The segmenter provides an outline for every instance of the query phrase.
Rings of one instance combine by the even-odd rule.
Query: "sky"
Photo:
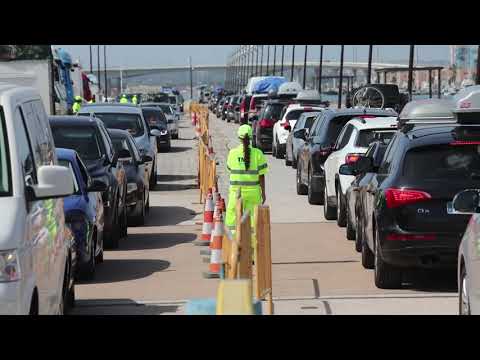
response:
[[[188,65],[190,55],[193,65],[222,65],[226,63],[228,57],[238,45],[107,45],[107,67],[152,66],[177,66]],[[373,62],[408,62],[409,45],[380,45],[374,46],[373,57]],[[419,63],[426,61],[436,61],[449,62],[449,45],[416,45],[416,55],[419,59]],[[88,68],[90,63],[89,45],[55,45],[67,49],[75,60],[79,59],[84,68]],[[345,45],[345,61],[356,60],[360,62],[366,62],[368,58],[368,45]],[[340,46],[326,45],[324,49],[324,60],[338,60],[340,56]],[[308,60],[314,61],[319,59],[320,45],[309,45],[307,53]],[[304,45],[296,45],[295,52],[295,61],[302,61],[304,57]],[[292,45],[285,45],[285,61],[291,60]],[[93,69],[97,61],[97,46],[93,45]],[[281,46],[277,45],[277,62],[281,60]],[[100,46],[100,61],[103,68],[103,46]],[[273,45],[270,45],[270,59],[273,59]],[[266,45],[265,50],[264,61],[266,61]]]

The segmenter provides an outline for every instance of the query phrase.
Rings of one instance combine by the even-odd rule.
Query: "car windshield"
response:
[[[131,151],[130,150],[128,146],[127,141],[125,138],[124,138],[112,138],[112,140],[115,152],[118,152],[123,149]]]
[[[0,114],[0,167],[0,196],[6,196],[10,195],[10,172],[8,148],[6,129],[5,121],[3,117],[3,110]]]
[[[92,127],[79,127],[55,126],[52,129],[55,145],[56,147],[63,148],[72,149],[76,151],[84,161],[100,159],[104,153],[96,129]]]
[[[157,105],[157,107],[161,108],[164,113],[164,114],[171,115],[173,114],[172,110],[170,106],[171,105],[165,105],[167,104],[163,105],[163,104],[161,105]]]
[[[314,112],[318,112],[318,110],[316,109],[306,110],[308,109],[300,109],[296,110],[293,110],[287,113],[286,118],[286,120],[298,120],[301,114],[303,113]]]
[[[132,136],[137,137],[144,135],[144,126],[140,115],[136,114],[105,113],[96,113],[95,116],[100,119],[104,123],[107,128],[114,129],[127,130]]]
[[[69,168],[71,172],[73,180],[74,193],[77,194],[78,194],[80,190],[79,187],[71,162],[69,160],[59,159],[58,162],[60,166],[63,166]]]
[[[150,127],[166,128],[166,123],[164,118],[162,117],[160,112],[158,111],[146,110],[142,110],[145,120],[146,120]]]
[[[356,142],[356,147],[367,147],[374,141],[380,141],[387,145],[389,142],[395,133],[395,132],[390,129],[367,129],[365,130],[361,130],[358,135]]]
[[[468,145],[454,146],[445,144],[435,145],[424,146],[412,149],[407,152],[405,157],[403,170],[404,176],[410,179],[421,179],[426,181],[430,180],[457,181],[465,182],[471,184],[472,180],[478,180],[480,177],[480,145]]]
[[[280,118],[281,112],[284,106],[283,104],[268,104],[265,108],[265,109],[263,117],[264,118],[272,120],[277,120]]]

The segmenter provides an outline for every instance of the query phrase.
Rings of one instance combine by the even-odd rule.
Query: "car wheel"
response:
[[[150,189],[154,190],[156,185],[157,179],[157,173],[156,162],[155,162],[152,168],[152,170],[149,181]]]
[[[384,262],[379,252],[378,235],[379,237],[378,230],[375,230],[374,235],[375,233],[375,253],[374,270],[375,284],[378,288],[383,289],[396,289],[401,288],[402,280],[402,271],[398,268]]]
[[[293,155],[292,156],[292,168],[295,169],[297,168],[297,161]]]
[[[323,193],[324,201],[323,205],[324,211],[324,216],[326,220],[335,220],[336,218],[336,208],[328,204],[328,197],[326,187],[326,185],[325,184],[324,191],[324,195]]]
[[[346,219],[345,202],[343,199],[342,191],[340,185],[339,185],[337,189],[337,225],[340,227],[345,227],[346,225]]]
[[[85,280],[91,280],[94,278],[95,272],[95,267],[96,263],[95,258],[95,250],[96,234],[94,233],[91,240],[90,251],[90,257],[88,263],[84,265],[83,269],[80,273],[80,279]]]
[[[97,264],[105,262],[104,261],[104,251],[103,246],[102,244],[102,248],[101,248],[99,253],[96,258],[96,262]],[[98,245],[98,240],[97,242],[97,247]]]
[[[125,203],[123,211],[122,222],[122,238],[126,238],[128,234],[128,220],[126,203]]]
[[[278,137],[276,137],[275,146],[275,158],[280,159],[281,157],[280,150],[278,146],[279,145],[278,141]]]
[[[362,239],[361,244],[361,254],[362,266],[366,269],[373,269],[375,266],[375,258],[374,260],[375,255],[373,253],[370,249],[366,241],[366,239]]]
[[[305,185],[301,183],[301,172],[300,165],[297,169],[296,174],[296,182],[297,194],[300,195],[307,195],[308,191],[308,189]]]
[[[68,309],[72,309],[74,308],[76,304],[75,285],[74,283],[71,288],[69,290],[67,294],[66,304]]]
[[[110,248],[115,249],[119,247],[119,242],[121,234],[120,231],[120,227],[118,209],[118,203],[117,205],[116,212],[112,226],[112,229],[110,241]]]
[[[355,239],[355,248],[358,253],[362,252],[362,245],[363,239],[364,239],[362,226],[359,218],[356,215],[356,220]]]
[[[292,161],[288,159],[288,153],[286,150],[285,155],[285,166],[287,166],[287,167],[292,165]]]
[[[355,230],[351,221],[350,220],[351,215],[349,213],[349,208],[350,207],[346,206],[346,236],[348,240],[355,240],[356,237]]]
[[[309,204],[316,205],[321,205],[322,203],[322,198],[321,193],[315,192],[313,190],[311,174],[312,176],[312,170],[310,165],[308,175],[308,200]]]
[[[459,315],[471,315],[471,314],[468,291],[467,282],[467,275],[465,267],[463,266],[461,270],[461,276],[459,284]]]
[[[140,213],[134,217],[132,222],[134,226],[141,226],[145,224],[145,218],[146,208],[145,199],[145,195],[144,193],[141,202],[141,204]]]

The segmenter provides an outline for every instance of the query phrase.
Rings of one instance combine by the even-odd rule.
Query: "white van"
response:
[[[74,286],[71,275],[71,238],[65,226],[63,202],[61,198],[73,194],[73,178],[69,169],[58,165],[52,134],[41,98],[37,91],[32,88],[0,83],[0,214],[0,310],[0,314],[62,314],[66,303],[74,301]]]

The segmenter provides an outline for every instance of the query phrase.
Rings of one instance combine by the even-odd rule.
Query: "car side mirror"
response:
[[[480,206],[479,208],[480,200],[480,194],[479,190],[472,189],[468,189],[457,193],[453,199],[452,203],[453,211],[449,211],[449,213],[460,214],[474,214],[480,212]]]
[[[301,128],[303,129],[296,130],[293,134],[294,137],[300,139],[305,140],[307,135],[307,133],[306,128]]]
[[[159,129],[158,128],[154,128],[150,131],[150,135],[153,136],[157,137],[161,136],[161,133]]]
[[[376,170],[373,166],[373,163],[372,158],[363,156],[361,156],[353,165],[354,170],[357,174],[371,172],[376,172]]]
[[[107,191],[108,187],[106,183],[100,180],[93,180],[87,189],[88,192],[103,192]]]
[[[147,155],[143,155],[142,158],[142,162],[144,163],[148,162],[152,162],[153,160],[153,158],[151,156]]]
[[[357,174],[354,168],[349,164],[344,164],[340,166],[339,170],[339,174],[344,175],[352,176],[356,176]]]
[[[37,171],[38,184],[29,186],[27,191],[29,200],[36,200],[56,198],[69,196],[73,194],[74,190],[73,184],[74,182],[73,176],[71,170],[67,167],[55,165],[45,165],[39,167]]]

